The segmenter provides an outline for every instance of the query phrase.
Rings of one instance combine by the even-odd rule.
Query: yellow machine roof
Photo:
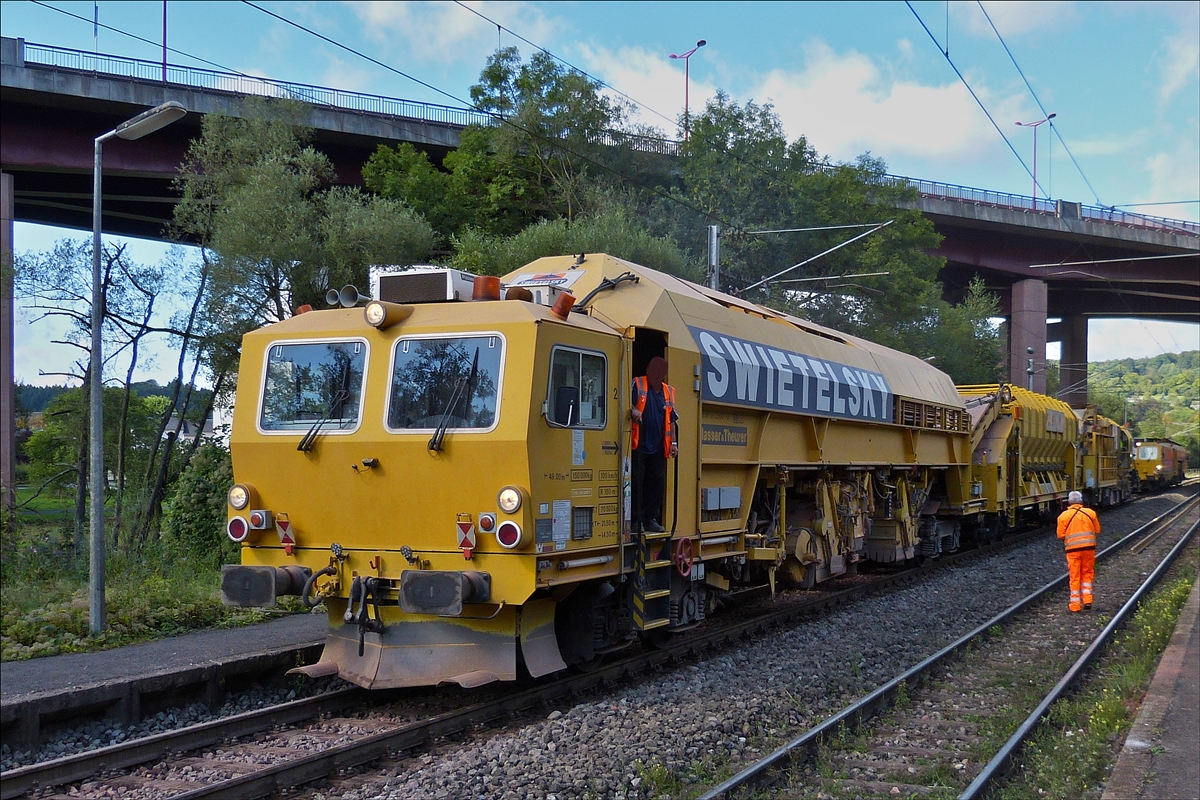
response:
[[[566,256],[543,257],[503,277],[504,284],[523,283],[541,278],[548,283],[557,279],[580,301],[605,280],[612,280],[629,271],[638,277],[638,282],[623,282],[614,288],[599,292],[588,304],[589,314],[619,333],[638,326],[668,332],[672,348],[700,352],[690,328],[702,328],[876,372],[884,375],[895,394],[958,408],[964,404],[949,376],[917,357],[783,313],[604,253]],[[572,322],[581,315],[571,314]]]

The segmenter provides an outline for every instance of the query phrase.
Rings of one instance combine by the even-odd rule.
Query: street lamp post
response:
[[[178,120],[186,114],[186,110],[179,102],[169,101],[130,119],[94,139],[91,341],[89,419],[90,569],[89,632],[96,636],[105,628],[105,601],[104,476],[102,397],[102,332],[104,297],[101,271],[102,187],[102,159],[103,143],[112,138],[136,140]]]
[[[1016,125],[1033,129],[1034,138],[1033,169],[1033,196],[1035,200],[1035,210],[1036,208],[1036,200],[1038,196],[1037,167],[1037,128],[1043,124],[1048,122],[1056,117],[1056,113],[1050,113],[1043,119],[1032,122],[1024,122],[1016,121]]]
[[[672,59],[680,59],[685,60],[685,141],[688,139],[690,131],[690,124],[689,115],[690,109],[689,105],[690,63],[690,57],[700,48],[706,45],[706,40],[701,39],[697,41],[696,46],[686,52],[679,54],[672,53],[668,56]]]

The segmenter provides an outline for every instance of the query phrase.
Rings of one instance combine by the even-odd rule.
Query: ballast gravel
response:
[[[844,604],[794,627],[741,645],[740,649],[678,668],[603,698],[552,711],[543,719],[504,731],[476,735],[410,761],[399,760],[385,775],[357,774],[352,781],[318,790],[310,796],[346,800],[421,798],[496,798],[503,800],[590,798],[633,800],[671,797],[671,790],[692,795],[811,727],[1065,572],[1062,544],[1050,533],[1006,552],[937,570],[917,583]],[[1183,497],[1168,495],[1105,513],[1101,548],[1112,542],[1136,523],[1165,511]]]
[[[845,604],[712,657],[646,677],[634,685],[546,713],[442,743],[420,756],[390,760],[374,771],[358,771],[301,794],[322,800],[392,798],[483,798],[505,800],[588,798],[639,800],[695,794],[809,728],[1065,572],[1061,543],[1050,533],[1011,549],[934,571],[906,587],[895,587]],[[132,726],[99,723],[63,733],[40,749],[39,761],[290,699],[288,689],[249,690],[215,714],[200,704],[160,714]],[[1116,540],[1122,531],[1169,509],[1183,497],[1175,493],[1104,513],[1101,547]],[[168,769],[177,781],[205,783],[224,772],[218,760],[186,758],[187,764]],[[100,778],[79,786],[85,796],[128,796]],[[331,743],[295,737],[288,746],[295,755],[327,747]],[[18,763],[5,747],[0,757],[4,770],[33,759],[23,753]]]

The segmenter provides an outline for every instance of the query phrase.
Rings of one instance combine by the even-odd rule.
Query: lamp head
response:
[[[136,116],[120,124],[114,131],[116,137],[127,140],[136,140],[156,131],[182,118],[187,112],[183,105],[175,101],[169,101]]]
[[[697,48],[705,46],[707,44],[706,40],[702,39],[697,41]]]

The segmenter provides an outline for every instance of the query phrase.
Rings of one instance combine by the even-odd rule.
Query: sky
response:
[[[895,174],[1025,195],[1033,193],[1034,145],[1032,130],[1015,125],[1055,113],[1053,137],[1048,124],[1038,128],[1036,167],[1040,195],[1195,221],[1200,215],[1200,3],[944,2],[816,3],[692,2],[261,2],[260,6],[410,75],[406,78],[281,21],[246,3],[167,1],[166,15],[169,61],[460,107],[496,46],[518,46],[526,57],[540,46],[634,100],[633,117],[677,137],[685,96],[684,65],[668,57],[707,41],[689,60],[687,92],[693,114],[720,89],[739,102],[771,103],[790,139],[804,136],[819,152],[841,162],[869,151]],[[7,38],[160,61],[164,4],[155,2],[34,2],[0,1],[0,29]],[[1144,356],[1200,348],[1200,327],[1195,325],[1093,320],[1089,330],[1089,359]],[[18,318],[16,369],[20,381],[47,383],[38,373],[61,361],[44,321],[30,326],[30,312]],[[17,252],[49,249],[55,239],[79,233],[18,223],[14,241]],[[135,241],[130,250],[141,261],[160,259],[163,246]],[[146,43],[90,23],[96,6],[100,23],[150,41]]]

